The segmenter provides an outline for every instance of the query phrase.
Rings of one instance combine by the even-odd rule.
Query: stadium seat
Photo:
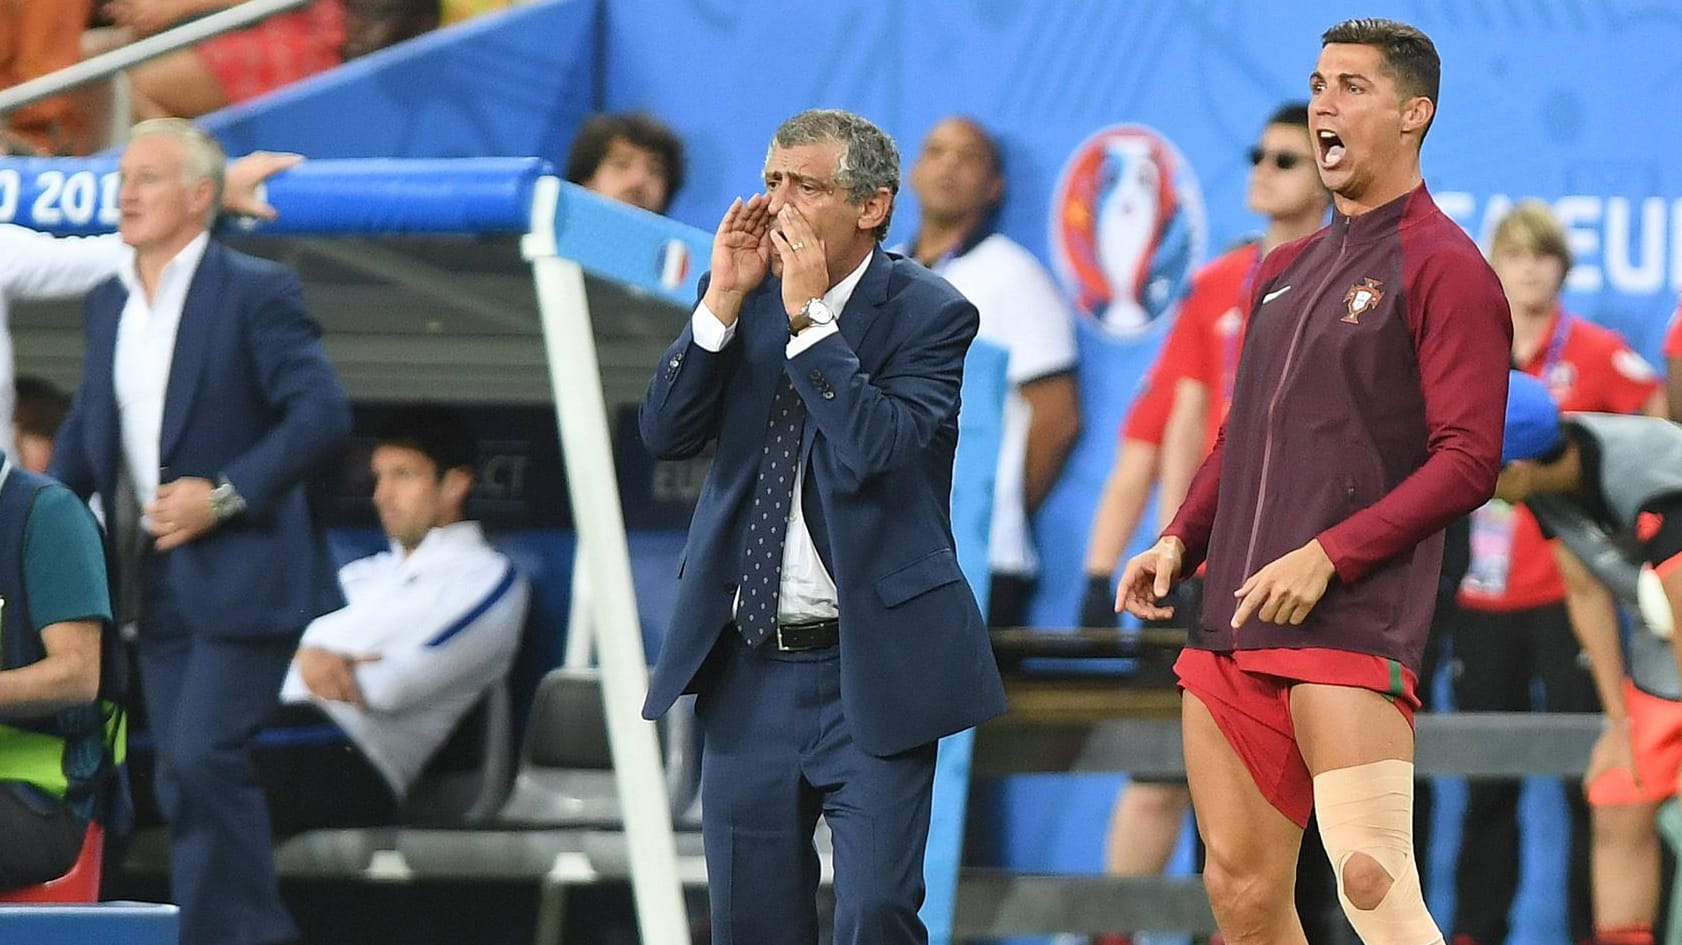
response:
[[[538,686],[523,740],[519,766],[509,798],[490,823],[453,830],[406,829],[397,831],[391,855],[377,854],[367,874],[381,878],[540,881],[541,895],[536,941],[546,943],[559,942],[566,892],[573,886],[628,877],[628,860],[607,729],[599,669],[562,667],[548,671]],[[693,696],[686,696],[657,724],[674,822],[680,880],[691,887],[706,882],[699,825],[699,732],[693,718]]]
[[[599,669],[565,667],[551,670],[540,683],[534,700],[512,792],[495,820],[502,826],[617,828],[623,824],[609,744]],[[699,737],[693,721],[693,696],[686,696],[658,725],[674,820],[681,820],[699,796]]]
[[[19,904],[29,903],[52,904],[92,903],[99,901],[100,880],[103,862],[104,840],[103,830],[97,822],[90,821],[85,834],[81,852],[68,871],[60,877],[41,884],[0,892],[0,903]]]
[[[276,852],[277,869],[283,876],[308,877],[345,876],[397,881],[432,878],[515,880],[540,878],[551,872],[559,857],[582,857],[586,833],[618,835],[623,826],[607,737],[598,670],[560,668],[549,671],[538,686],[525,732],[511,792],[493,817],[464,816],[399,827],[310,831],[284,842]],[[699,830],[699,735],[693,721],[693,697],[684,697],[658,726],[675,824],[680,831]],[[680,839],[684,854],[699,857],[699,836]],[[600,848],[599,835],[591,843]]]

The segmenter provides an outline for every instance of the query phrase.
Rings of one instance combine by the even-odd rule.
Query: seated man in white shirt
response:
[[[391,549],[344,565],[339,574],[347,605],[310,623],[282,687],[282,707],[258,741],[256,760],[269,800],[275,833],[282,836],[316,827],[368,826],[395,822],[405,795],[426,764],[490,685],[508,673],[519,642],[529,595],[528,585],[507,557],[487,545],[477,522],[464,520],[464,508],[474,481],[475,441],[462,416],[443,406],[421,405],[400,409],[379,427],[371,459],[375,505]]]

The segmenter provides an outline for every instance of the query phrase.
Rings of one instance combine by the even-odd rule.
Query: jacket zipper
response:
[[[1308,321],[1327,288],[1338,273],[1347,251],[1349,220],[1344,218],[1342,228],[1339,250],[1324,280],[1308,298],[1297,323],[1274,389],[1269,401],[1264,426],[1265,433],[1263,454],[1250,535],[1241,580],[1246,580],[1251,576],[1267,488],[1275,426],[1274,416],[1293,362],[1295,353],[1304,334]],[[1234,641],[1238,637],[1234,629]]]

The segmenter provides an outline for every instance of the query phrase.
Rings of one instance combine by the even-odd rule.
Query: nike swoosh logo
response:
[[[1265,294],[1262,299],[1262,304],[1268,303],[1281,296],[1290,290],[1293,286],[1288,285]]]

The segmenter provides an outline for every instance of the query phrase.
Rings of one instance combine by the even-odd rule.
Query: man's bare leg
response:
[[[1207,851],[1203,876],[1217,923],[1228,945],[1307,945],[1294,902],[1296,859],[1303,831],[1262,795],[1247,768],[1228,742],[1204,704],[1188,690],[1182,698],[1182,730],[1187,772],[1198,827]]]
[[[1425,906],[1412,851],[1412,766],[1414,743],[1412,727],[1387,697],[1367,689],[1300,683],[1291,689],[1291,710],[1298,743],[1315,781],[1316,803],[1326,848],[1337,874],[1345,912],[1366,945],[1427,945],[1443,941]]]

